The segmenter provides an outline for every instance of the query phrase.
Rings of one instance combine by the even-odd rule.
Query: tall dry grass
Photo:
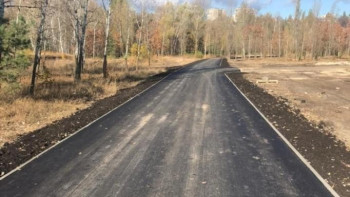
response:
[[[13,141],[20,135],[36,130],[64,117],[70,116],[77,111],[88,107],[95,101],[115,94],[121,89],[133,87],[144,80],[151,76],[165,71],[167,67],[182,65],[192,62],[196,58],[188,57],[153,57],[150,67],[147,61],[142,62],[137,71],[135,65],[136,60],[132,58],[129,59],[129,70],[127,73],[124,59],[110,59],[108,64],[109,76],[106,80],[102,78],[102,59],[87,59],[82,76],[81,82],[75,83],[73,78],[74,74],[74,61],[72,56],[68,55],[45,52],[46,58],[43,58],[42,63],[39,69],[36,88],[34,97],[28,97],[28,89],[30,82],[31,68],[25,71],[21,76],[19,81],[20,85],[20,90],[11,95],[4,93],[5,89],[0,89],[0,148],[4,143]]]

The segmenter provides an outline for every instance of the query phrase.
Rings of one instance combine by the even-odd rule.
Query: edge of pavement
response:
[[[42,152],[23,163],[15,168],[4,175],[0,177],[0,181],[4,180],[6,178],[12,174],[16,172],[21,170],[24,167],[36,159],[40,157],[44,154],[48,152],[60,144],[69,139],[83,130],[106,116],[134,99],[139,96],[146,92],[166,79],[173,74],[182,70],[195,63],[199,63],[208,59],[201,59],[203,60],[198,60],[191,63],[185,65],[181,68],[169,73],[161,79],[155,83],[138,93],[121,104],[109,111],[104,114],[98,118],[92,121],[83,127],[79,129],[62,140],[59,141],[55,144],[48,148]]]
[[[250,104],[260,115],[268,124],[277,134],[283,141],[295,154],[305,165],[316,177],[327,189],[333,196],[338,197],[339,197],[339,195],[328,183],[311,165],[308,161],[308,160],[304,158],[300,152],[288,141],[286,137],[284,137],[282,133],[269,121],[266,117],[253,103],[236,85],[228,76],[226,72],[224,75],[239,92]]]

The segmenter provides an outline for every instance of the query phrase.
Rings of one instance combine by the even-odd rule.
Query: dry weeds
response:
[[[73,79],[74,67],[74,62],[71,56],[46,52],[46,58],[39,69],[39,74],[37,82],[37,86],[34,98],[28,97],[28,87],[30,83],[30,78],[31,68],[24,72],[20,79],[22,90],[11,96],[6,96],[6,92],[1,92],[2,96],[0,100],[0,148],[4,143],[14,141],[20,135],[25,134],[45,126],[55,121],[71,115],[77,111],[88,107],[95,101],[116,94],[118,90],[133,87],[149,77],[156,74],[166,71],[167,67],[182,65],[192,62],[196,58],[186,57],[153,57],[150,67],[146,61],[140,65],[136,72],[135,59],[129,59],[129,72],[126,72],[125,62],[124,59],[110,59],[108,67],[109,69],[109,76],[106,80],[102,78],[102,59],[87,59],[81,82],[75,84]]]

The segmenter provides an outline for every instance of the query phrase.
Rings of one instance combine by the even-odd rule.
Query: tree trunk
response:
[[[62,36],[62,31],[60,17],[59,15],[57,20],[58,20],[59,35],[60,50],[61,53],[64,53],[63,43]]]
[[[204,58],[208,57],[207,56],[207,38],[205,38],[204,49]]]
[[[143,13],[144,11],[142,6],[141,10],[142,8],[141,13],[142,11],[141,16],[141,25],[139,27],[139,35],[138,42],[137,51],[137,55],[136,70],[138,70],[140,58],[141,43],[142,39],[143,23],[144,17],[144,13]]]
[[[287,57],[288,57],[289,52],[288,54],[289,44],[289,39],[286,39],[286,46],[284,52],[284,56]]]
[[[294,26],[294,31],[295,47],[294,45],[295,49],[295,55],[296,59],[298,59],[300,55],[299,54],[300,52],[299,47],[300,49],[299,44],[300,37],[299,35],[301,31],[299,31],[299,26],[300,26],[299,24],[300,20],[299,22],[300,16],[300,0],[296,0],[296,5],[294,23],[295,23]]]
[[[301,51],[299,59],[300,61],[304,55],[304,60],[305,58],[304,53],[305,55],[304,51],[305,49],[304,50],[305,46],[305,41],[304,43],[305,39],[304,41],[304,35],[302,41]]]
[[[2,24],[4,16],[5,4],[5,0],[0,0],[0,24]]]
[[[151,64],[151,53],[152,55],[151,50],[149,38],[149,29],[147,26],[147,46],[148,60],[148,65],[150,68]]]
[[[198,37],[199,31],[198,33],[199,29],[198,31],[199,27],[199,23],[198,25],[199,22],[197,22],[195,30],[195,47],[194,51],[195,49],[194,53],[197,54],[198,50]]]
[[[56,29],[54,26],[53,19],[52,17],[50,23],[51,27],[52,41],[54,48],[55,46],[55,50],[59,49],[58,48],[57,43],[57,39],[55,34],[54,29]]]
[[[95,58],[95,54],[96,40],[96,28],[97,24],[96,22],[94,26],[93,41],[93,58]]]
[[[4,16],[5,2],[4,0],[0,0],[0,25],[2,25]],[[2,51],[0,51],[0,64],[2,61]],[[2,46],[2,42],[0,38],[0,43]]]
[[[261,41],[260,57],[263,58],[265,56],[264,51],[264,45],[263,47],[264,40],[262,36]]]
[[[164,56],[164,45],[165,39],[165,35],[163,32],[162,38],[161,51],[161,56]]]
[[[84,64],[84,53],[85,37],[87,22],[88,8],[89,0],[86,0],[84,7],[83,19],[80,26],[79,18],[77,17],[76,35],[77,39],[76,41],[77,43],[76,64],[75,75],[75,81],[80,81],[81,79],[81,74]],[[80,30],[81,30],[81,34],[79,35]]]
[[[350,55],[350,39],[349,37],[348,46],[348,53],[347,51],[349,57]]]
[[[36,71],[38,66],[40,62],[41,45],[43,37],[45,21],[46,17],[46,13],[48,4],[48,0],[44,0],[43,4],[41,8],[41,19],[40,24],[38,28],[37,35],[34,60],[32,75],[31,83],[30,88],[30,95],[34,96],[35,85],[36,75]]]
[[[128,64],[128,55],[129,51],[127,50],[129,50],[129,46],[130,32],[130,26],[128,25],[127,33],[127,37],[125,49],[125,58],[124,56],[125,60],[126,69],[127,73],[129,71]]]
[[[279,36],[278,51],[278,56],[280,59],[281,55],[281,28],[280,19],[278,24],[279,26],[279,34],[278,32]]]
[[[208,54],[210,57],[211,53],[211,46],[210,48],[211,44],[211,37],[209,33],[209,37],[208,40],[209,38],[208,42],[209,46]]]
[[[196,34],[195,39],[195,52],[193,53],[197,54],[198,48],[198,39]]]
[[[20,0],[19,3],[17,14],[16,19],[16,24],[18,24],[19,20],[20,11],[21,11],[22,0]]]
[[[142,36],[142,32],[141,34],[142,30],[140,30],[138,42],[137,51],[137,59],[136,66],[136,70],[138,70],[140,58],[141,43]]]
[[[108,42],[109,34],[110,24],[111,8],[109,4],[109,7],[107,11],[106,22],[106,30],[105,43],[104,50],[103,67],[103,77],[106,78],[108,77],[107,64],[107,56]]]
[[[251,37],[249,34],[248,39],[248,59],[252,58],[251,57]]]
[[[245,49],[245,45],[244,40],[243,38],[242,45],[242,58],[245,59],[246,57],[245,53],[246,53]]]

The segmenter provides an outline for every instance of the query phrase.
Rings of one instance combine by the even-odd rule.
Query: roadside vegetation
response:
[[[101,65],[103,60],[99,58],[92,59],[86,59],[85,66],[81,81],[77,83],[73,81],[74,61],[70,55],[65,55],[65,58],[60,59],[62,54],[54,54],[50,52],[47,57],[58,58],[45,60],[45,67],[39,67],[39,72],[37,76],[37,82],[35,96],[29,96],[29,89],[31,73],[29,69],[18,69],[21,73],[17,80],[13,84],[2,82],[7,86],[2,86],[1,90],[0,107],[0,145],[15,140],[20,135],[36,130],[62,118],[67,117],[78,111],[86,108],[90,106],[96,101],[114,95],[120,90],[133,87],[144,81],[151,76],[164,72],[171,67],[185,64],[195,60],[195,58],[187,57],[182,58],[170,57],[155,58],[152,62],[152,67],[142,65],[136,72],[135,68],[130,66],[130,71],[126,73],[123,63],[124,59],[110,59],[108,66],[110,66],[109,75],[107,79],[103,79]],[[43,58],[45,59],[45,52],[43,52]],[[131,62],[135,60],[131,59]]]

